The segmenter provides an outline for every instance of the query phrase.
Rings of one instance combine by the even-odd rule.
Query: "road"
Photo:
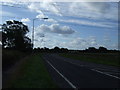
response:
[[[57,85],[61,88],[120,88],[119,86],[120,82],[120,80],[119,75],[114,74],[117,73],[117,69],[110,67],[106,67],[101,65],[101,67],[99,64],[95,64],[93,65],[89,63],[86,64],[77,60],[73,60],[58,56],[57,54],[44,54],[43,58],[45,62],[45,64],[47,67],[48,71],[49,71],[52,78]],[[113,71],[116,72],[111,74],[109,73],[105,73],[108,72],[106,71],[113,72]],[[106,72],[104,72],[105,70]]]

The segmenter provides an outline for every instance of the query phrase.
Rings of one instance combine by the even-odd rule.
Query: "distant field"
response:
[[[41,57],[41,54],[35,54],[37,55],[32,55],[28,58],[26,60],[19,68],[20,68],[18,72],[15,74],[14,73],[15,77],[17,74],[17,79],[14,80],[12,86],[10,87],[15,88],[55,88],[56,86],[53,82],[45,66],[44,67],[44,63]]]
[[[65,57],[74,59],[78,60],[91,62],[103,64],[115,66],[119,66],[120,68],[120,64],[119,53],[63,53],[65,54],[60,54],[60,55]]]

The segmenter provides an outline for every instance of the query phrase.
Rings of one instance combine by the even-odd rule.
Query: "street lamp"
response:
[[[0,30],[2,30],[2,26],[4,25],[0,24]]]
[[[34,18],[33,21],[33,29],[32,34],[32,38],[33,48],[34,46],[34,21],[37,19],[49,19],[47,18]]]

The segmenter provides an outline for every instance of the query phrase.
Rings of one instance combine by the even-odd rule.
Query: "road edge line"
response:
[[[100,71],[95,69],[92,69],[90,70],[95,71],[102,74],[113,77],[119,79],[120,79],[119,77],[106,73]]]
[[[65,79],[65,80],[72,88],[76,88],[76,86],[71,83],[68,79],[57,70],[48,60],[45,61],[58,73],[61,77]]]

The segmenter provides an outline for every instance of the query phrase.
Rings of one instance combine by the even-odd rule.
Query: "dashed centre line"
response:
[[[113,77],[119,79],[120,79],[119,77],[113,75],[103,72],[100,71],[95,69],[91,69],[89,70],[95,71],[102,74]],[[64,61],[78,66],[83,67],[86,65],[78,65],[78,64],[67,61],[63,60]]]

